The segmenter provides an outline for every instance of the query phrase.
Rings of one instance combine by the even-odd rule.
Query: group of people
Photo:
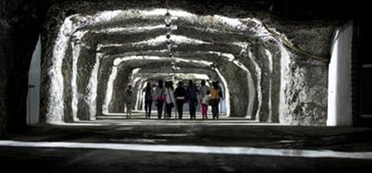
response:
[[[158,119],[162,119],[163,109],[164,111],[164,119],[170,119],[172,116],[172,111],[174,106],[178,115],[178,119],[183,119],[183,107],[186,102],[189,106],[190,119],[196,119],[196,112],[197,106],[200,102],[201,108],[202,119],[208,119],[207,112],[208,114],[208,106],[211,106],[212,113],[213,119],[219,119],[219,108],[218,108],[220,100],[222,97],[222,92],[217,80],[211,83],[210,82],[208,87],[205,80],[201,80],[201,84],[198,88],[192,80],[188,80],[188,85],[185,87],[183,82],[179,81],[176,88],[174,89],[172,81],[167,81],[159,80],[154,89],[152,83],[148,81],[146,86],[143,90],[144,94],[145,114],[145,117],[149,119],[151,117],[151,113],[153,102],[157,108]],[[127,118],[131,118],[131,116],[134,98],[133,87],[129,84],[125,92],[125,102],[127,110]]]

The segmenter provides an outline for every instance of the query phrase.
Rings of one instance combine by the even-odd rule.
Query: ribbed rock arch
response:
[[[46,80],[50,80],[46,94],[46,122],[62,122],[81,119],[94,119],[98,115],[110,112],[111,106],[114,112],[119,109],[120,97],[116,93],[113,102],[107,103],[107,89],[112,87],[108,80],[116,80],[109,77],[116,65],[114,61],[126,57],[162,57],[160,63],[157,67],[169,66],[173,60],[178,59],[177,65],[183,66],[188,60],[196,65],[203,61],[207,61],[201,68],[216,70],[224,80],[225,92],[228,110],[227,116],[244,117],[266,122],[279,122],[281,100],[285,99],[283,84],[283,70],[289,65],[293,50],[288,48],[289,42],[285,36],[268,27],[256,18],[233,18],[217,15],[197,15],[180,10],[169,9],[170,14],[175,17],[171,27],[170,36],[173,45],[171,53],[174,57],[169,57],[165,36],[168,31],[164,23],[164,15],[168,9],[132,9],[130,10],[103,11],[88,15],[76,14],[66,18],[57,37],[51,57],[45,57],[51,66],[44,69],[49,75]],[[139,61],[132,58],[133,63],[128,63],[119,67],[120,74],[130,74],[135,68],[153,68],[154,59],[143,59]],[[120,92],[120,86],[131,81],[121,80],[113,85],[117,88],[109,92]],[[164,73],[163,69],[157,73]]]

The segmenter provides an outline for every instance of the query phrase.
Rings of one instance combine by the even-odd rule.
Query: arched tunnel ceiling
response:
[[[104,18],[103,15],[110,19],[103,19],[102,24],[94,23],[95,17],[90,17],[73,16],[70,20],[78,24],[82,24],[75,32],[77,44],[81,44],[88,49],[95,49],[106,56],[113,56],[130,51],[139,54],[150,56],[159,56],[158,52],[169,55],[170,51],[165,51],[167,38],[165,36],[168,29],[164,23],[164,19],[165,9],[155,9],[157,10],[139,11],[139,10],[104,12],[106,14],[97,15],[97,18]],[[177,18],[177,22],[173,22],[170,33],[170,40],[174,46],[172,46],[172,55],[182,57],[200,57],[199,53],[207,54],[201,50],[208,50],[209,54],[214,55],[219,55],[225,52],[229,52],[230,60],[240,53],[251,40],[249,37],[254,37],[257,41],[257,35],[264,37],[269,34],[262,28],[255,29],[256,26],[248,29],[248,25],[259,25],[264,26],[253,19],[240,20],[219,16],[199,16],[182,11],[178,11],[170,10],[171,15]],[[114,24],[118,23],[126,26],[119,28]],[[93,20],[89,26],[89,18]],[[117,28],[111,28],[113,24]],[[132,25],[132,21],[137,22]],[[152,23],[148,22],[152,19]]]
[[[323,64],[328,61],[329,47],[328,42],[338,20],[330,24],[307,23],[299,25],[292,23],[289,28],[282,27],[281,19],[271,18],[269,13],[245,10],[245,7],[238,7],[234,4],[225,7],[237,7],[235,12],[230,9],[226,11],[214,9],[215,11],[192,13],[191,4],[187,5],[188,12],[182,8],[183,3],[177,1],[167,9],[162,7],[159,2],[142,6],[136,3],[126,6],[122,2],[114,8],[109,0],[104,7],[100,6],[89,9],[87,4],[77,4],[71,8],[62,5],[50,9],[51,13],[58,8],[66,8],[62,21],[55,37],[50,34],[47,38],[47,42],[53,42],[45,54],[46,58],[50,55],[48,72],[51,82],[48,93],[58,93],[50,95],[47,117],[52,117],[50,121],[58,121],[63,120],[64,112],[72,112],[74,120],[78,114],[90,114],[91,117],[101,111],[100,104],[104,112],[108,111],[112,105],[120,99],[114,94],[126,83],[131,83],[134,78],[139,76],[145,79],[154,80],[156,75],[163,78],[166,74],[179,73],[178,78],[188,79],[192,76],[197,79],[198,74],[222,80],[224,87],[236,85],[225,93],[228,102],[244,99],[248,101],[243,106],[232,108],[236,114],[258,118],[262,114],[272,114],[272,110],[266,110],[267,101],[271,108],[278,108],[279,93],[272,99],[271,93],[278,93],[281,83],[281,62],[284,56],[302,59],[306,62]],[[305,38],[313,41],[319,43],[320,47],[296,41]],[[172,18],[171,24],[167,26],[165,21],[167,10]],[[246,90],[239,96],[234,96],[230,99],[229,93],[237,94],[240,89]],[[79,110],[83,101],[89,113]],[[285,33],[278,32],[274,27],[284,28]],[[287,30],[298,27],[307,29],[298,29],[292,33]],[[70,108],[60,107],[61,102],[71,106]],[[181,69],[175,72],[171,65]],[[134,71],[139,69],[137,76],[133,76]],[[85,95],[83,99],[78,96],[81,92]],[[271,1],[271,10],[275,7]],[[189,73],[196,75],[180,75]],[[66,76],[70,76],[66,84]],[[60,85],[65,86],[61,91]],[[289,39],[288,35],[296,39]],[[305,35],[301,39],[298,35]],[[236,112],[239,108],[243,111]],[[316,35],[321,36],[311,38]]]
[[[168,6],[174,9],[182,9],[196,15],[205,16],[207,21],[214,15],[227,16],[234,18],[252,18],[258,16],[266,18],[268,16],[262,11],[269,11],[274,14],[288,18],[295,18],[308,19],[323,17],[330,18],[336,14],[338,18],[349,15],[351,7],[349,3],[338,3],[330,5],[326,4],[319,5],[315,2],[303,2],[299,3],[285,0],[281,1],[260,0],[242,1],[236,0],[229,3],[208,1],[199,2],[189,1],[160,1],[156,0],[143,2],[141,1],[118,1],[114,0],[105,2],[95,2],[82,0],[74,3],[70,2],[62,3],[57,8],[63,7],[67,16],[75,14],[91,14],[90,16],[100,11],[110,11],[106,9],[118,9],[129,10],[125,17],[125,22],[120,19],[112,21],[107,21],[101,24],[92,26],[90,25],[82,26],[81,31],[88,29],[92,32],[97,32],[104,35],[103,37],[107,38],[112,43],[123,38],[128,39],[134,38],[141,39],[141,35],[143,37],[150,36],[151,31],[160,34],[164,21],[162,16],[143,17],[143,14],[134,14],[133,9],[148,9]],[[219,34],[211,34],[208,32],[202,34],[199,32],[193,32],[193,30],[207,30],[217,32],[221,30],[208,28],[211,22],[202,22],[203,20],[194,23],[191,27],[187,21],[181,18],[176,20],[178,28],[175,32],[181,35],[186,34],[191,38],[198,37],[198,34],[204,35],[208,34],[206,42],[223,43],[229,39],[234,40],[244,39],[244,35],[241,34],[234,38],[234,32],[229,31],[233,34],[229,36],[219,36]],[[157,23],[160,25],[154,25],[158,30],[155,29],[148,31],[149,35],[144,35],[139,27],[146,24],[151,26],[152,23]],[[318,49],[317,51],[308,50],[310,54],[317,55],[322,57],[329,53]],[[106,29],[120,34],[129,33],[129,36],[115,36],[114,33],[106,34],[101,31]],[[128,31],[141,32],[137,35]],[[291,35],[291,31],[288,32],[284,31],[287,35]],[[104,38],[99,41],[104,44]],[[82,23],[87,23],[85,18]],[[124,27],[121,33],[120,30],[124,25]],[[55,1],[59,3],[64,1]],[[144,15],[152,15],[148,13]],[[87,18],[95,18],[88,16]],[[293,38],[292,41],[297,42]],[[79,21],[78,16],[76,21]]]
[[[162,56],[171,54],[174,56],[200,59],[209,58],[209,62],[216,62],[220,61],[217,57],[228,55],[229,61],[234,60],[250,43],[258,41],[266,41],[271,34],[265,28],[259,20],[247,18],[245,19],[235,19],[217,15],[213,16],[200,16],[179,10],[168,10],[173,19],[172,24],[169,28],[164,23],[166,9],[151,9],[149,10],[141,10],[111,11],[99,13],[93,16],[84,16],[76,15],[71,17],[72,24],[71,28],[75,38],[76,44],[80,44],[87,49],[94,49],[106,57],[122,56],[120,55],[129,51],[146,56]],[[167,51],[167,41],[171,41],[172,45],[172,49]],[[169,33],[169,40],[164,36]],[[135,62],[139,64],[146,59]],[[186,61],[179,61],[181,64]]]

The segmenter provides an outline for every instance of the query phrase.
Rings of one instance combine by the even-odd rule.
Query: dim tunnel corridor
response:
[[[261,122],[268,122],[288,124],[302,124],[325,125],[327,118],[327,59],[317,55],[312,55],[298,48],[290,42],[287,37],[256,18],[234,18],[217,15],[196,15],[183,10],[156,8],[154,9],[140,9],[103,11],[88,15],[74,14],[67,16],[56,30],[55,39],[49,34],[42,36],[46,45],[53,45],[43,49],[41,72],[41,105],[40,110],[41,120],[50,123],[72,122],[82,120],[94,120],[98,116],[123,112],[123,92],[126,86],[130,84],[134,86],[135,103],[134,110],[143,110],[143,95],[142,91],[145,83],[152,82],[154,86],[157,80],[161,79],[174,82],[193,80],[199,88],[201,80],[219,81],[224,97],[221,101],[220,110],[228,117],[240,117]],[[330,30],[324,29],[324,35],[331,34]],[[306,92],[315,93],[310,95]]]
[[[106,1],[88,0],[67,1],[63,0],[18,1],[0,0],[0,62],[0,105],[0,166],[2,170],[50,172],[325,172],[370,170],[372,166],[371,112],[369,106],[371,94],[366,83],[370,78],[371,61],[366,57],[368,31],[362,3],[347,1],[328,5],[320,2],[280,0],[237,0],[229,1],[163,0],[110,0]],[[159,80],[172,83],[171,87],[176,88],[179,82],[183,82],[185,89],[191,79],[199,90],[204,80],[209,88],[216,81],[222,96],[218,104],[219,118],[213,120],[211,106],[208,106],[208,119],[203,119],[201,113],[202,93],[197,95],[196,119],[190,119],[189,104],[185,101],[182,121],[173,107],[171,119],[157,117],[157,102],[152,103],[151,119],[145,117],[145,87],[149,83],[156,94]],[[126,118],[125,91],[128,85],[133,86],[133,110],[131,118]]]

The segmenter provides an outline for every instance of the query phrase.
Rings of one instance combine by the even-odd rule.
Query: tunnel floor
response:
[[[173,111],[171,118],[167,119],[163,116],[159,119],[156,111],[152,111],[150,118],[146,118],[145,112],[141,111],[135,111],[129,119],[127,118],[126,113],[111,113],[99,116],[96,117],[96,121],[79,121],[79,123],[94,123],[103,124],[106,122],[112,123],[115,122],[118,124],[135,124],[148,123],[149,125],[154,124],[169,124],[168,121],[177,124],[208,124],[214,122],[219,122],[216,124],[248,124],[252,124],[256,123],[261,124],[266,124],[264,123],[260,123],[256,120],[254,120],[249,117],[234,117],[228,116],[224,113],[220,113],[218,119],[213,119],[211,114],[207,114],[207,119],[202,119],[201,112],[196,112],[196,119],[190,119],[190,115],[189,112],[183,112],[182,119],[179,119],[177,114],[176,117]],[[278,123],[266,123],[274,125]],[[117,121],[111,121],[115,119]]]
[[[372,128],[301,126],[287,126],[275,124],[259,123],[246,120],[233,119],[205,120],[164,120],[137,118],[127,120],[116,117],[91,121],[55,125],[49,124],[39,124],[30,126],[23,131],[10,134],[8,140],[0,140],[0,162],[3,169],[7,168],[17,171],[26,168],[31,171],[52,172],[172,172],[246,172],[250,171],[261,172],[317,172],[342,170],[347,171],[353,171],[372,168]]]

